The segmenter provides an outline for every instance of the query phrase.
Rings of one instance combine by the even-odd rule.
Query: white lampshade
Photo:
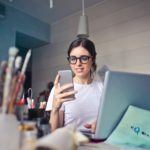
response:
[[[81,15],[80,18],[78,28],[77,37],[89,37],[89,32],[88,21],[88,17],[85,15]]]

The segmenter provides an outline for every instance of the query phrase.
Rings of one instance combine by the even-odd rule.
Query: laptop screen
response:
[[[97,139],[101,139],[105,140],[111,133],[117,125],[121,119],[126,110],[129,105],[133,105],[144,109],[150,110],[150,75],[143,74],[131,73],[112,71],[107,71],[106,74],[104,83],[104,87],[101,99],[101,104],[100,104],[96,130],[95,137]]]

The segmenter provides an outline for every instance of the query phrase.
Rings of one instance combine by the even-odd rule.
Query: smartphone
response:
[[[71,70],[60,70],[61,71],[58,71],[59,76],[60,74],[60,80],[59,81],[60,87],[66,84],[72,83],[73,85],[73,81],[72,74]],[[74,90],[74,87],[72,87],[68,89],[65,91],[69,91]],[[74,98],[74,95],[68,97],[73,98]]]

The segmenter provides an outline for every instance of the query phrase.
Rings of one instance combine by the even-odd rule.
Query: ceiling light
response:
[[[89,37],[89,31],[88,22],[88,18],[86,14],[85,16],[85,7],[84,0],[82,0],[82,15],[80,17],[78,28],[77,38],[78,37]]]

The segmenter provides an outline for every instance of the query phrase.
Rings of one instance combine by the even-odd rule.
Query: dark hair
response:
[[[92,71],[92,73],[95,72],[97,67],[96,62],[96,57],[97,53],[96,52],[94,43],[90,40],[86,38],[79,38],[77,39],[70,44],[68,51],[68,56],[70,56],[70,54],[73,48],[80,46],[84,47],[90,54],[92,57],[93,62],[92,67],[91,73]]]

